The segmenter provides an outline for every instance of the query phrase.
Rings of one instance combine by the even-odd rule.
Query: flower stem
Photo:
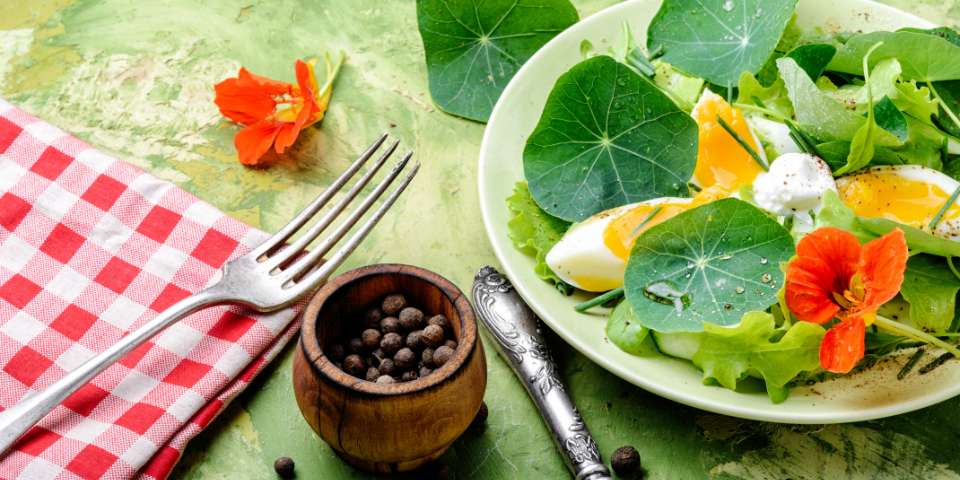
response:
[[[941,348],[952,354],[956,357],[960,358],[960,351],[954,346],[934,336],[923,331],[896,321],[877,315],[875,322],[880,328],[896,334],[927,343]]]

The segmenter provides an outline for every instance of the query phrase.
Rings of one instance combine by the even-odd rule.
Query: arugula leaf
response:
[[[798,46],[788,53],[786,56],[795,60],[800,67],[807,73],[811,80],[816,81],[822,74],[826,67],[831,61],[837,50],[834,45],[822,44],[811,44]]]
[[[778,76],[774,82],[768,86],[764,86],[759,82],[755,76],[747,72],[743,72],[738,83],[738,94],[737,103],[741,104],[754,105],[759,100],[763,107],[785,118],[792,118],[794,114],[794,109],[789,97],[783,80]]]
[[[881,46],[879,42],[867,52],[863,62],[863,70],[867,95],[867,121],[856,133],[851,142],[850,151],[845,165],[834,172],[835,177],[866,167],[873,158],[875,150],[874,144],[877,133],[875,118],[873,88],[876,82],[875,77],[871,77],[867,63],[872,52]]]
[[[606,332],[607,338],[623,351],[630,354],[637,355],[645,351],[645,347],[644,343],[647,338],[649,330],[643,326],[636,318],[629,302],[623,301],[613,311],[608,320],[606,326]]]
[[[534,269],[536,274],[543,280],[551,282],[564,294],[572,293],[573,288],[564,282],[553,272],[545,262],[545,258],[550,249],[557,243],[569,227],[569,223],[551,216],[542,210],[534,201],[525,182],[520,181],[515,185],[513,194],[507,198],[507,205],[512,215],[508,223],[509,236],[517,249],[535,258],[536,262]]]
[[[743,315],[742,319],[737,327],[724,327],[705,323],[700,348],[693,358],[693,363],[703,371],[704,381],[713,380],[730,389],[736,389],[738,381],[753,373],[764,380],[771,400],[778,403],[786,399],[784,387],[800,373],[819,370],[819,347],[825,331],[821,326],[807,322],[794,323],[777,342],[770,339],[778,332],[772,314],[759,311],[750,311]]]
[[[540,120],[527,142],[523,153],[524,173],[534,198],[545,211],[564,220],[579,221],[603,210],[648,199],[667,196],[682,197],[688,195],[687,182],[691,176],[696,162],[698,129],[696,123],[651,82],[608,56],[598,56],[579,63],[558,79],[549,96]]]
[[[625,276],[625,293],[639,321],[648,328],[662,332],[701,331],[706,323],[729,325],[738,323],[744,312],[766,308],[777,301],[776,293],[784,278],[778,264],[788,260],[794,253],[793,240],[788,230],[756,207],[742,200],[727,198],[682,213],[647,230],[636,241],[627,264]]]
[[[577,11],[568,0],[417,0],[418,27],[424,46],[430,91],[434,102],[445,112],[481,122],[486,122],[503,89],[523,64],[542,46],[557,34],[578,21]]]
[[[855,74],[862,74],[862,60],[867,51],[878,42],[884,42],[870,57],[870,67],[886,59],[897,58],[902,65],[904,78],[911,80],[932,81],[960,79],[960,47],[939,36],[909,31],[897,31],[895,32],[876,32],[854,35],[840,48],[826,70]]]
[[[902,229],[911,254],[924,253],[945,257],[950,256],[960,256],[960,243],[935,236],[920,229],[882,218],[870,218],[858,216],[840,200],[839,195],[833,191],[826,191],[823,198],[823,207],[815,219],[816,227],[831,226],[846,230],[853,234],[863,243],[879,237],[896,228]]]
[[[834,141],[816,144],[816,149],[823,159],[833,171],[838,170],[844,166],[850,153],[851,142]],[[874,157],[870,164],[877,165],[901,165],[905,163],[895,152],[885,147],[875,147]]]
[[[904,115],[896,106],[888,96],[885,96],[875,105],[873,110],[874,120],[878,126],[891,133],[901,142],[905,142],[908,137],[908,128],[907,121]]]
[[[960,288],[960,280],[949,269],[944,259],[930,255],[921,254],[910,257],[908,263],[900,293],[910,306],[909,315],[916,327],[933,332],[943,332],[949,329],[953,321],[957,293]]]
[[[648,28],[648,48],[651,52],[662,47],[665,60],[688,73],[704,78],[711,83],[729,88],[737,84],[741,72],[757,73],[772,54],[794,12],[797,0],[665,0]]]

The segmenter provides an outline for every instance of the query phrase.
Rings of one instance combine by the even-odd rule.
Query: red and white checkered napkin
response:
[[[246,252],[267,235],[231,218],[180,189],[95,150],[80,141],[0,100],[0,406],[5,408],[54,381],[190,293],[201,289],[225,261]],[[0,478],[163,478],[170,472],[188,440],[206,426],[280,350],[296,331],[295,310],[260,316],[235,307],[211,308],[188,317],[122,359],[68,399],[19,442],[12,453],[0,459]]]

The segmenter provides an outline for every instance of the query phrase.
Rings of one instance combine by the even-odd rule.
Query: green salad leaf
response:
[[[888,96],[885,96],[875,105],[873,110],[874,120],[879,127],[891,133],[901,142],[905,142],[908,137],[908,128],[907,121],[904,115]]]
[[[687,112],[691,111],[693,107],[699,98],[704,86],[704,81],[702,78],[689,76],[679,71],[667,62],[658,59],[653,61],[655,69],[654,83],[664,91],[669,94],[674,101],[680,108]]]
[[[772,401],[779,403],[786,399],[786,385],[800,373],[819,370],[819,346],[825,332],[821,326],[807,322],[796,322],[777,340],[771,340],[778,331],[772,314],[759,311],[750,311],[743,315],[742,319],[736,327],[726,327],[704,323],[701,346],[692,359],[693,363],[703,371],[705,381],[712,380],[729,389],[736,389],[738,381],[752,374],[762,378]]]
[[[953,322],[957,292],[960,288],[960,280],[950,270],[944,258],[922,254],[909,257],[908,263],[900,293],[910,306],[909,316],[916,327],[933,332],[943,332],[948,330]]]
[[[640,323],[636,318],[629,302],[623,301],[613,311],[608,319],[606,326],[606,332],[607,338],[623,351],[635,355],[643,353],[646,349],[644,343],[648,336],[649,330]]]
[[[549,96],[539,122],[527,141],[523,154],[524,172],[534,199],[548,213],[565,220],[579,221],[603,210],[639,201],[666,196],[688,196],[687,182],[691,176],[696,162],[698,129],[696,122],[650,81],[608,56],[597,56],[579,63],[558,79]]]
[[[797,0],[665,0],[648,28],[648,50],[653,51],[663,49],[663,59],[688,73],[701,77],[714,84],[727,87],[735,86],[742,72],[757,73],[771,56],[794,12]]]
[[[542,210],[534,201],[525,182],[520,181],[515,185],[513,194],[507,198],[507,206],[511,213],[511,217],[508,223],[509,236],[517,249],[524,253],[534,257],[536,262],[534,269],[535,273],[543,280],[553,283],[564,294],[572,293],[573,288],[561,280],[549,267],[545,261],[546,254],[560,239],[569,227],[569,223],[551,216]]]
[[[836,171],[843,167],[847,162],[851,147],[851,142],[837,141],[818,143],[816,148],[822,158],[828,165],[832,171]],[[900,165],[906,163],[892,150],[885,147],[875,147],[874,152],[874,156],[871,162],[872,165]]]
[[[874,32],[854,35],[840,48],[826,70],[854,74],[862,74],[862,60],[867,51],[878,42],[884,42],[870,57],[870,67],[884,60],[894,58],[902,64],[904,78],[909,80],[926,81],[954,80],[960,78],[960,47],[939,36],[911,31],[898,31],[894,32]]]
[[[768,86],[763,86],[754,75],[747,72],[743,72],[738,83],[738,104],[752,105],[761,104],[766,109],[771,111],[784,118],[792,118],[795,113],[783,80],[778,76],[774,82]]]
[[[662,332],[701,331],[706,323],[729,325],[738,323],[744,312],[766,308],[777,301],[776,293],[782,284],[783,274],[778,265],[794,255],[793,240],[788,230],[756,207],[742,200],[727,198],[689,210],[650,228],[637,239],[628,261],[625,276],[625,293],[639,321],[648,328]]]
[[[816,227],[831,226],[846,230],[853,234],[863,243],[879,237],[889,232],[895,228],[901,228],[904,232],[906,241],[912,254],[926,253],[943,257],[954,256],[960,256],[960,242],[951,241],[931,234],[920,229],[882,218],[870,218],[858,216],[840,200],[839,195],[833,191],[826,191],[823,198],[823,207],[816,217],[815,221]]]
[[[578,21],[577,11],[568,0],[417,0],[418,25],[425,51],[430,93],[435,103],[446,112],[481,122],[486,122],[503,89],[523,64],[542,46],[557,34]]]
[[[795,60],[800,67],[807,73],[811,80],[816,81],[821,75],[836,53],[837,49],[834,45],[818,43],[814,44],[800,45],[789,52],[786,56]]]

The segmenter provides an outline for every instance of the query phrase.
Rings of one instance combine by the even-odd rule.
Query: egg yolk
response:
[[[948,200],[952,192],[947,192],[934,184],[906,178],[891,170],[882,170],[841,178],[837,183],[839,195],[842,201],[858,215],[866,217],[877,217],[884,218],[919,228],[925,228]],[[951,219],[960,217],[960,207],[953,205],[942,218]]]
[[[611,221],[604,230],[603,237],[604,243],[610,252],[622,259],[626,260],[637,238],[648,229],[673,217],[683,212],[730,195],[729,191],[719,186],[713,186],[703,190],[691,199],[682,199],[650,205],[646,204],[640,205],[630,210]]]
[[[762,169],[748,152],[716,121],[719,115],[736,133],[758,152],[762,149],[755,140],[741,111],[733,107],[717,94],[705,90],[700,100],[690,113],[698,125],[698,156],[693,178],[694,182],[704,188],[714,185],[720,185],[733,192],[743,185],[751,184]]]

